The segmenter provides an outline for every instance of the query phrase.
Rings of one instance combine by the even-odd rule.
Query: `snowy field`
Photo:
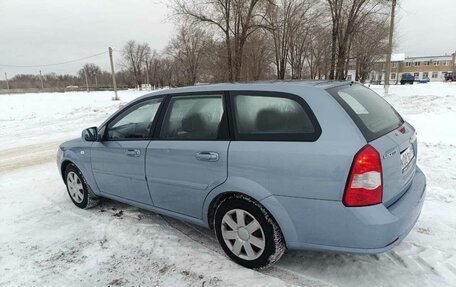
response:
[[[0,286],[368,286],[456,286],[456,84],[431,83],[411,86],[393,86],[387,99],[418,131],[418,163],[428,177],[427,196],[421,216],[416,226],[402,243],[391,251],[381,255],[357,255],[311,252],[289,252],[272,268],[259,272],[245,269],[231,262],[222,252],[211,233],[200,228],[119,203],[106,201],[92,210],[80,210],[72,205],[55,164],[56,148],[62,141],[80,136],[81,129],[99,124],[120,105],[146,93],[137,91],[124,91],[120,93],[121,103],[111,101],[112,92],[0,95]],[[382,94],[382,87],[372,86],[374,90]]]

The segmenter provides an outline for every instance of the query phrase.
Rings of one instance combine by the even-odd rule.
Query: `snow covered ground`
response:
[[[0,95],[0,286],[245,286],[456,286],[456,128],[456,84],[431,83],[411,86],[393,86],[387,99],[418,131],[419,148],[418,163],[428,177],[428,193],[420,220],[405,241],[390,252],[378,255],[357,255],[311,252],[289,252],[272,268],[259,272],[241,268],[225,257],[211,233],[200,228],[119,203],[108,201],[91,210],[79,210],[71,204],[54,162],[57,144],[67,139],[78,137],[82,129],[99,124],[122,103],[111,101],[112,92],[45,94]],[[135,91],[122,91],[120,96],[123,103],[146,93]],[[374,90],[381,94],[382,87],[372,86]]]
[[[119,94],[121,101],[112,101],[113,92],[92,92],[88,93],[82,92],[52,93],[21,94],[13,95],[0,95],[0,102],[1,106],[0,115],[0,149],[4,149],[57,140],[60,140],[78,136],[82,129],[99,124],[122,104],[128,102],[137,97],[147,93],[143,91],[120,91]]]

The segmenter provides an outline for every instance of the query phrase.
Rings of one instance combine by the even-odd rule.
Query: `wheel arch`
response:
[[[227,197],[238,194],[249,198],[260,204],[270,214],[272,218],[278,225],[284,237],[285,241],[296,241],[297,235],[294,225],[287,211],[274,196],[263,187],[256,183],[244,178],[242,180],[238,178],[234,180],[227,180],[225,183],[211,191],[206,198],[203,207],[203,222],[205,222],[209,228],[213,229],[213,222],[216,208]]]
[[[91,167],[91,158],[87,157],[81,158],[75,150],[69,149],[64,152],[60,165],[60,170],[62,178],[65,183],[65,170],[68,165],[72,164],[83,174],[86,184],[88,184],[95,195],[100,196],[101,194],[96,183]]]
[[[64,182],[66,183],[65,172],[66,169],[68,165],[72,164],[76,166],[77,167],[75,163],[70,160],[67,159],[63,161],[60,166],[61,175]]]
[[[207,212],[207,222],[210,229],[214,229],[214,224],[213,220],[215,215],[216,210],[223,200],[233,195],[239,195],[246,196],[254,200],[254,199],[247,195],[243,193],[235,191],[227,191],[217,195],[215,198],[213,198],[209,205]]]
[[[212,224],[212,218],[208,217],[210,213],[212,216],[214,211],[221,199],[233,194],[241,194],[249,197],[259,202],[263,199],[271,195],[269,191],[258,183],[249,179],[242,177],[228,177],[228,179],[222,184],[216,187],[207,194],[203,204],[202,217],[203,223],[204,221],[210,228]]]

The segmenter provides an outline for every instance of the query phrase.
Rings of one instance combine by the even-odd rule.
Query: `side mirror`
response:
[[[91,127],[82,131],[82,138],[87,141],[92,142],[94,142],[98,140],[98,131],[97,127]]]

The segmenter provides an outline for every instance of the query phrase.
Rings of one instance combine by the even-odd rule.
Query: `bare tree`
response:
[[[249,37],[258,29],[264,27],[265,14],[266,4],[271,0],[174,0],[174,9],[179,15],[183,15],[189,19],[199,23],[207,24],[212,26],[222,33],[224,39],[226,51],[226,61],[228,72],[228,81],[240,81],[244,47]]]
[[[177,35],[170,41],[166,52],[175,60],[177,67],[177,71],[181,76],[183,80],[182,83],[185,85],[193,85],[197,82],[203,58],[207,50],[208,44],[210,40],[208,34],[203,30],[195,26],[184,24],[179,27]]]
[[[306,46],[307,52],[305,55],[305,61],[307,65],[309,77],[313,79],[321,79],[326,78],[329,70],[330,62],[331,38],[331,31],[323,24],[316,22],[317,24],[313,25],[309,28],[308,39],[308,45]]]
[[[302,72],[304,67],[305,61],[309,56],[310,48],[310,31],[307,27],[304,26],[298,29],[299,32],[294,35],[290,38],[288,56],[288,61],[290,65],[291,69],[291,75],[292,79],[302,79]]]
[[[94,80],[97,75],[101,74],[101,70],[100,67],[92,63],[87,63],[83,65],[83,67],[78,72],[78,76],[82,79],[86,78],[85,77],[85,73],[87,73],[87,77],[89,78],[89,81]]]
[[[201,66],[201,82],[212,83],[223,82],[227,81],[228,77],[228,72],[226,60],[226,46],[224,42],[213,38],[207,44],[207,53],[205,53]]]
[[[326,0],[329,6],[332,25],[331,65],[329,77],[331,79],[345,79],[345,68],[350,46],[350,42],[357,27],[370,15],[378,13],[381,7],[382,1],[380,0]]]
[[[169,58],[162,58],[160,62],[160,67],[159,82],[161,87],[171,87],[175,86],[176,81],[175,74],[176,76],[174,62]]]
[[[157,52],[156,50],[153,50],[150,55],[147,59],[146,64],[146,69],[148,70],[149,76],[149,83],[153,89],[157,88],[159,87],[158,82],[158,78],[160,62],[160,56]]]
[[[272,66],[273,60],[273,51],[270,46],[270,38],[268,34],[264,31],[258,31],[258,33],[253,34],[246,43],[244,55],[243,64],[242,78],[246,80],[253,81],[270,79],[274,79],[275,77]]]
[[[307,38],[307,30],[309,13],[315,1],[311,0],[279,0],[278,4],[272,4],[268,6],[267,15],[267,19],[269,20],[270,30],[274,46],[275,63],[278,79],[284,79],[286,74],[289,57],[294,58],[290,61],[294,64],[301,61],[297,59],[297,48],[305,43]],[[301,52],[298,56],[302,56]]]
[[[147,43],[140,44],[133,40],[127,42],[122,51],[123,61],[121,65],[129,71],[134,76],[136,86],[140,89],[142,88],[144,67],[146,66],[146,61],[150,58],[151,50]]]
[[[288,59],[291,69],[291,75],[292,79],[301,79],[304,77],[303,72],[307,62],[312,59],[312,48],[318,46],[314,44],[324,37],[324,31],[325,27],[322,23],[322,11],[318,1],[308,0],[301,4],[306,9],[301,9],[301,15],[292,22],[292,33],[290,33],[289,54]],[[311,72],[308,76],[312,76]]]
[[[386,39],[388,38],[389,30],[388,17],[380,17],[377,15],[371,15],[367,21],[360,25],[355,33],[352,41],[351,48],[353,59],[356,63],[356,80],[357,80],[363,83],[367,80],[371,71],[373,70],[376,63],[384,59],[384,57],[387,51],[387,44]]]

